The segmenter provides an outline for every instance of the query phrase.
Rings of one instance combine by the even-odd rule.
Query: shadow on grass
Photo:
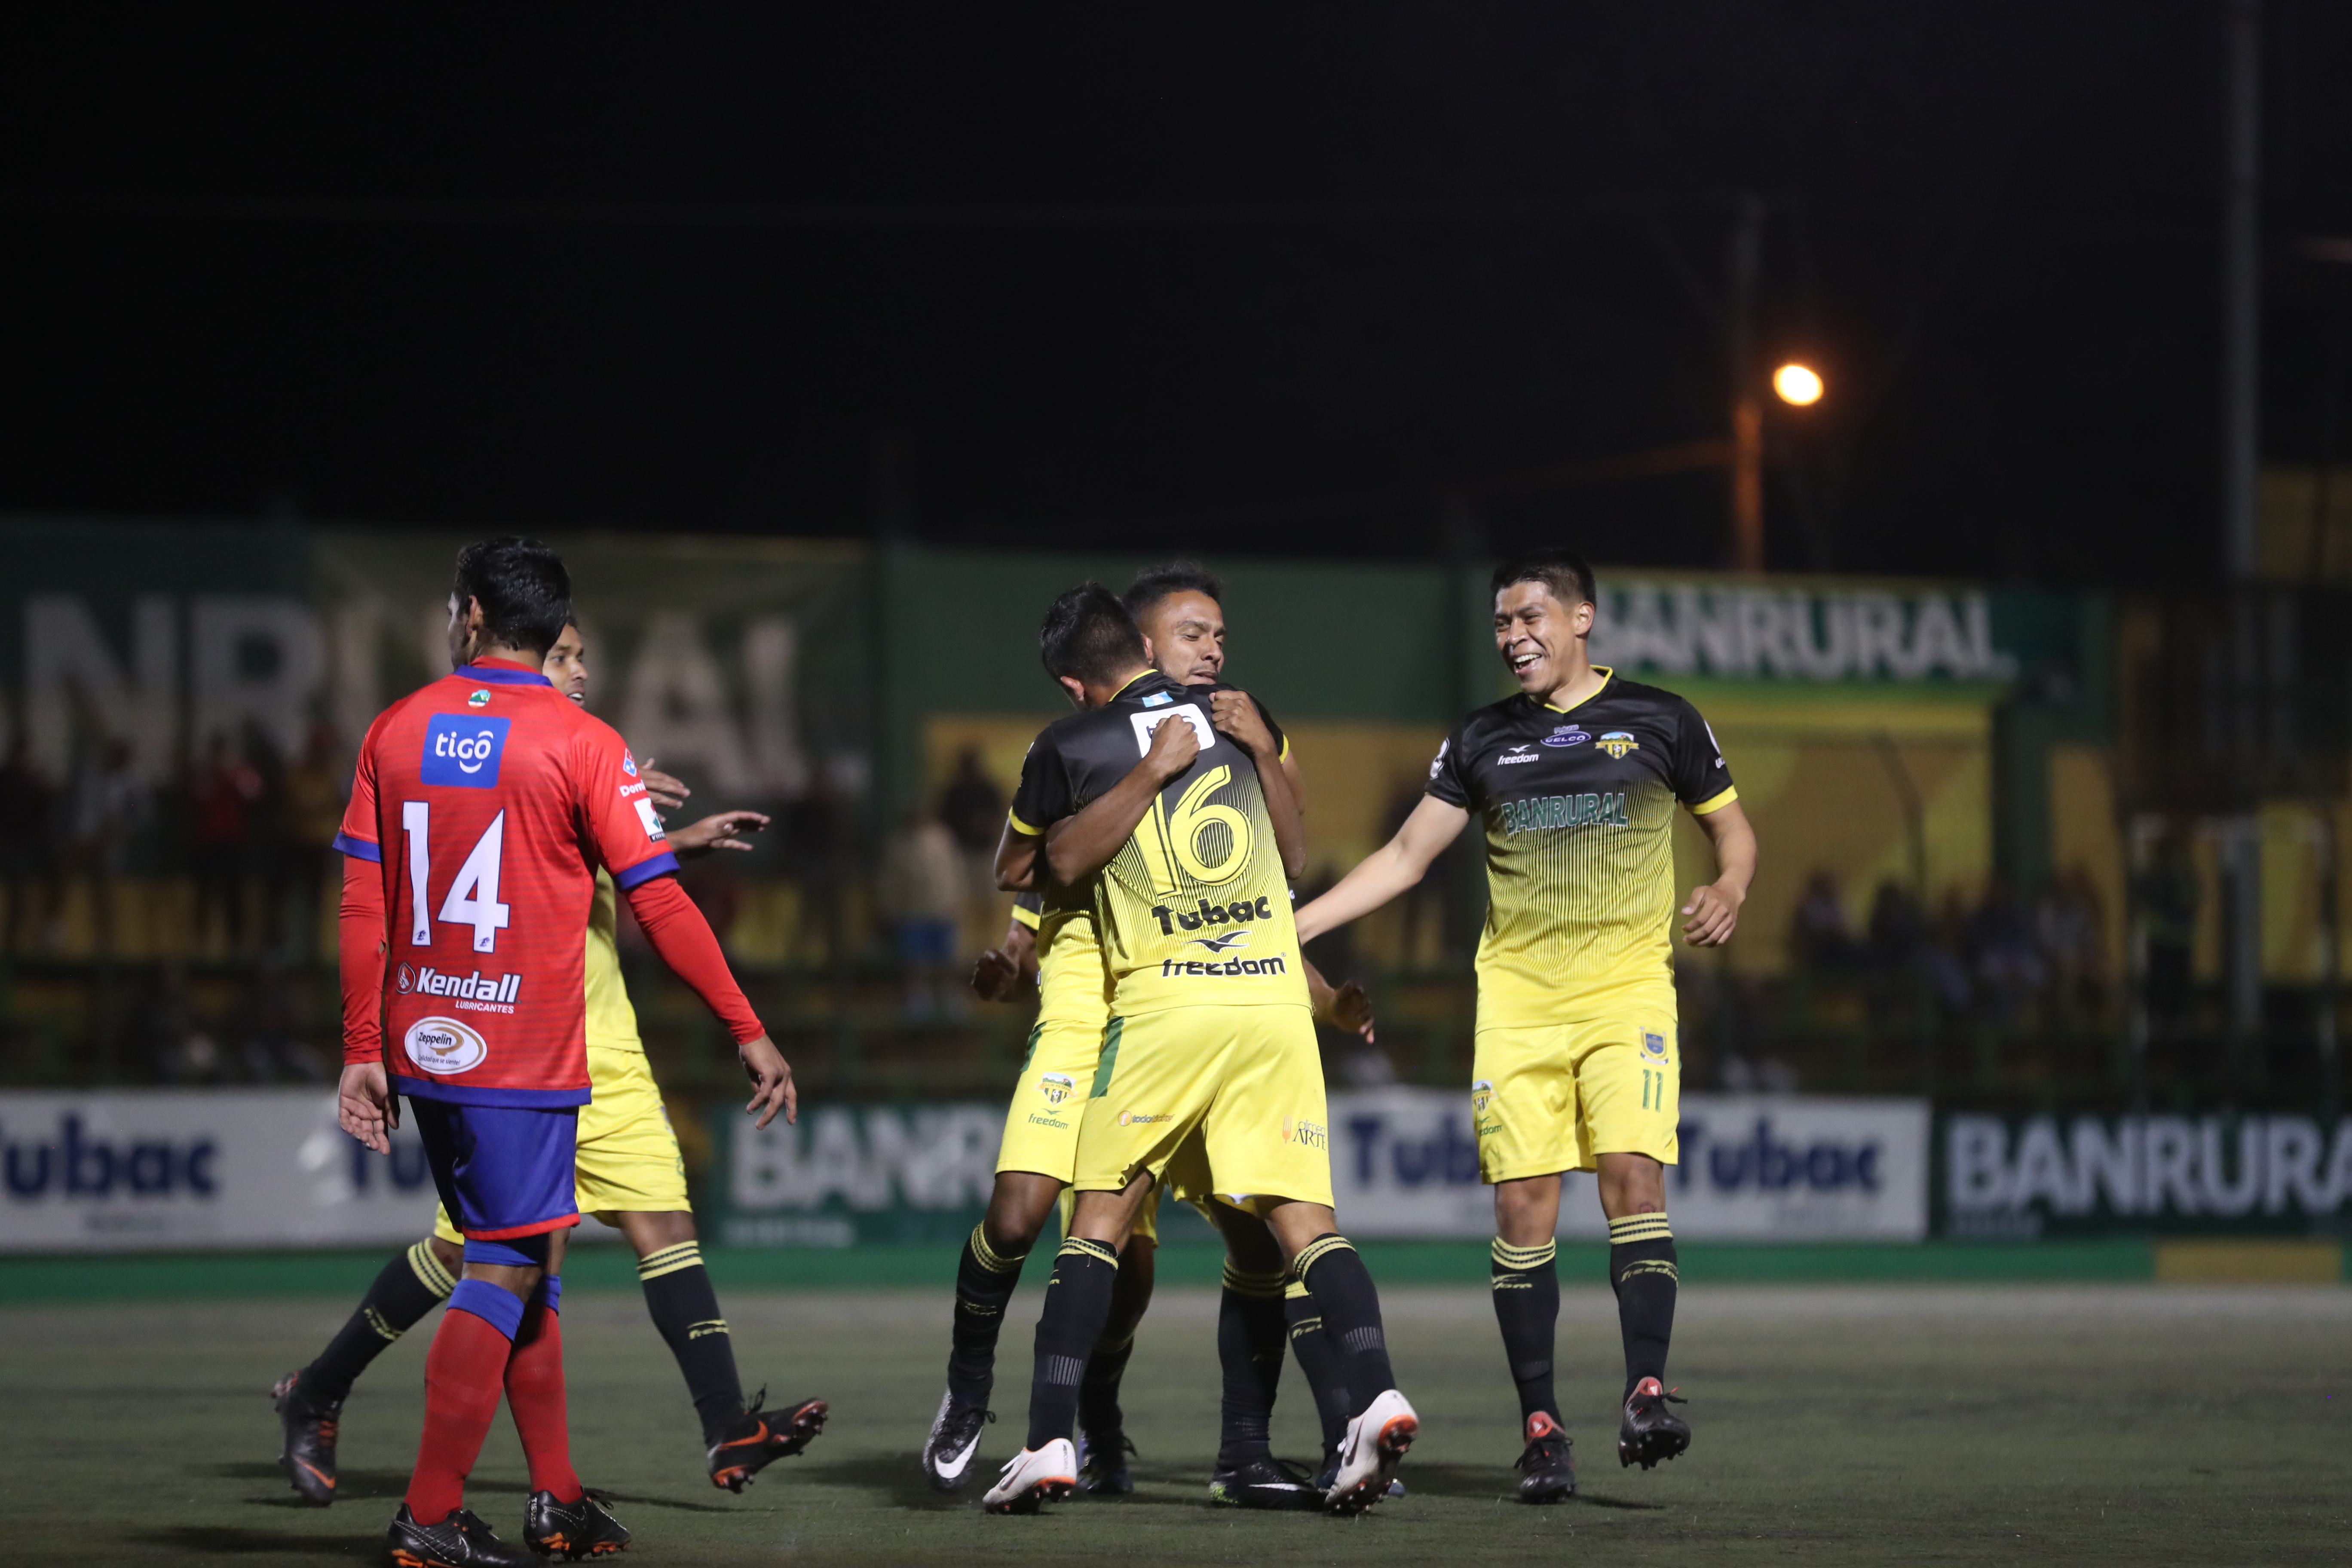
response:
[[[1479,1499],[1516,1502],[1516,1480],[1494,1466],[1407,1462],[1397,1473],[1408,1489],[1408,1499],[1417,1493],[1436,1497]],[[1570,1504],[1632,1511],[1659,1511],[1667,1505],[1580,1493]]]
[[[238,1461],[191,1468],[194,1472],[235,1480],[266,1482],[273,1487],[272,1495],[247,1499],[256,1505],[306,1510],[318,1508],[295,1491],[276,1462],[268,1461]],[[399,1500],[404,1494],[410,1477],[408,1472],[384,1469],[342,1468],[338,1471],[337,1502]],[[526,1492],[524,1487],[474,1478],[467,1481],[468,1493],[521,1496]]]
[[[746,1507],[713,1504],[614,1490],[601,1487],[590,1489],[600,1500],[625,1506],[657,1508],[669,1510],[718,1515],[733,1515],[747,1511]],[[756,1507],[759,1500],[755,1497],[748,1500],[749,1507]]]
[[[814,1462],[799,1470],[798,1479],[807,1484],[843,1486],[878,1496],[895,1506],[926,1511],[947,1511],[971,1506],[985,1489],[983,1477],[977,1475],[962,1493],[940,1493],[933,1489],[920,1468],[919,1454],[908,1453]]]
[[[193,1553],[226,1556],[268,1554],[379,1559],[383,1551],[383,1537],[379,1531],[361,1530],[343,1535],[292,1533],[234,1526],[185,1525],[134,1533],[127,1539]]]

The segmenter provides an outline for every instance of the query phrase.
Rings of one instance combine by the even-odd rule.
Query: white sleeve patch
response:
[[[666,831],[650,797],[639,796],[632,802],[650,841],[660,841],[666,838]]]

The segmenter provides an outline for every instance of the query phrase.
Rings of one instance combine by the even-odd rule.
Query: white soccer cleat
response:
[[[1418,1416],[1402,1393],[1392,1389],[1381,1394],[1349,1426],[1331,1487],[1324,1497],[1325,1510],[1337,1514],[1361,1513],[1389,1495],[1389,1478],[1418,1434]]]
[[[1055,1438],[1037,1450],[1024,1450],[1005,1465],[999,1480],[982,1499],[987,1511],[1003,1514],[1035,1513],[1044,1502],[1068,1500],[1076,1491],[1078,1468],[1075,1446],[1068,1438]]]

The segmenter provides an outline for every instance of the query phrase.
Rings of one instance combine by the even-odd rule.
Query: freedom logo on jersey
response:
[[[404,1039],[404,1051],[415,1065],[435,1076],[453,1076],[471,1070],[487,1058],[487,1042],[478,1032],[460,1021],[442,1016],[428,1016],[417,1020],[407,1030]]]
[[[510,721],[508,718],[443,713],[431,715],[425,732],[418,779],[425,784],[487,789],[496,787]]]

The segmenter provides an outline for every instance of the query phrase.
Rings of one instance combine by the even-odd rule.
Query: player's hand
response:
[[[662,811],[679,810],[692,792],[680,781],[674,776],[658,771],[653,766],[653,759],[647,758],[640,766],[640,778],[646,789],[648,795]]]
[[[1695,889],[1680,913],[1687,917],[1681,929],[1687,943],[1694,947],[1721,946],[1727,942],[1735,931],[1743,897],[1718,884],[1705,884]]]
[[[390,1093],[386,1073],[381,1061],[345,1065],[339,1084],[337,1109],[339,1123],[344,1131],[375,1152],[390,1153],[389,1131],[398,1128],[398,1109]]]
[[[979,957],[970,981],[971,989],[982,1000],[997,1003],[1013,1002],[1019,991],[1022,966],[1016,958],[1002,950],[992,948],[983,952]]]
[[[738,809],[713,814],[688,826],[669,831],[667,840],[673,853],[683,858],[696,858],[716,850],[750,851],[754,846],[741,835],[761,833],[772,821],[767,815],[754,811]]]
[[[1359,981],[1348,980],[1332,991],[1321,1016],[1321,1021],[1333,1027],[1359,1034],[1369,1043],[1376,1043],[1373,1010],[1368,994]]]
[[[1255,756],[1270,756],[1276,750],[1275,741],[1255,702],[1244,691],[1219,690],[1211,695],[1210,709],[1213,725]]]
[[[766,1129],[781,1110],[788,1124],[797,1123],[797,1097],[791,1068],[770,1037],[765,1034],[739,1047],[740,1058],[755,1090],[746,1108],[746,1115],[755,1116],[757,1128]]]
[[[1172,714],[1153,729],[1151,744],[1140,763],[1162,784],[1171,781],[1191,767],[1200,752],[1199,739],[1189,721]]]

